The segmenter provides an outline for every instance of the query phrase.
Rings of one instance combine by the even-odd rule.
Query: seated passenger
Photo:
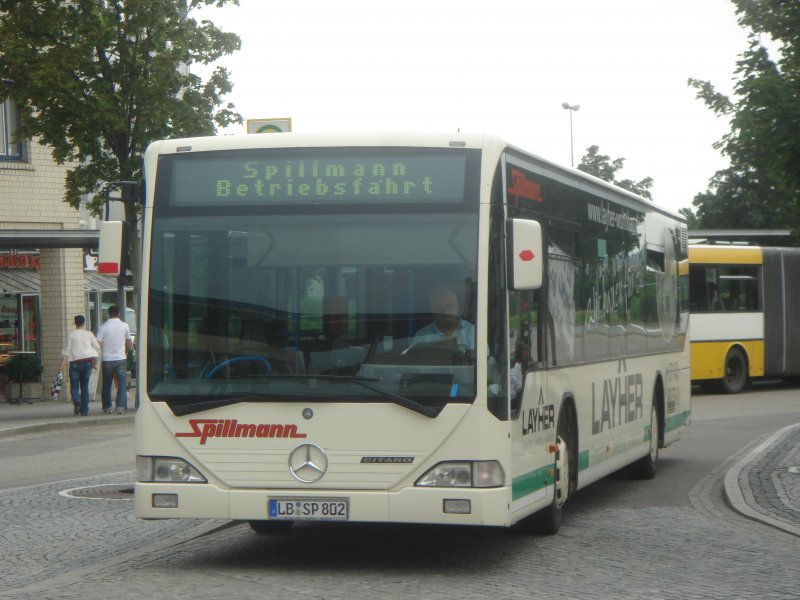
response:
[[[419,344],[453,340],[459,349],[474,351],[475,345],[475,326],[460,317],[460,307],[457,295],[450,287],[443,285],[438,285],[432,291],[429,298],[431,310],[434,314],[434,321],[418,330],[415,334],[406,352]]]

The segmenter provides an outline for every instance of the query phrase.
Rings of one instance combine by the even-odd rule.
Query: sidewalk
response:
[[[127,412],[121,415],[115,414],[107,415],[102,412],[102,406],[99,400],[90,402],[89,415],[82,417],[74,415],[72,403],[67,401],[35,401],[31,404],[9,404],[4,396],[0,395],[0,438],[14,435],[67,427],[108,424],[110,422],[133,422],[135,414],[135,403],[134,390],[129,390],[129,408]]]
[[[751,519],[758,520],[785,531],[800,536],[800,423],[783,428],[741,454],[728,471],[724,479],[724,488],[727,499],[732,508]]]

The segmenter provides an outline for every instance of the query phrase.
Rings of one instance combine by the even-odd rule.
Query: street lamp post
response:
[[[572,116],[574,112],[580,109],[580,106],[576,104],[572,105],[566,102],[562,103],[562,108],[569,111],[570,119],[570,138],[571,160],[571,166],[574,167],[574,158],[573,135],[573,120]]]

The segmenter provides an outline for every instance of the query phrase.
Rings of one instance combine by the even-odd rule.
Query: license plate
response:
[[[313,498],[273,498],[268,500],[268,515],[270,520],[349,520],[349,499]]]

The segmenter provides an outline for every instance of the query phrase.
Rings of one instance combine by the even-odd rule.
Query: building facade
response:
[[[23,239],[17,244],[3,236],[3,232],[57,232],[85,228],[78,211],[64,202],[65,176],[71,165],[58,165],[53,161],[50,149],[33,140],[17,141],[14,136],[17,124],[16,112],[11,102],[4,99],[0,113],[0,254],[0,363],[15,352],[36,353],[44,367],[43,380],[48,383],[58,371],[65,339],[74,315],[87,313],[84,271],[84,248],[31,248]],[[0,378],[5,379],[1,363]],[[1,394],[5,385],[0,385]]]

